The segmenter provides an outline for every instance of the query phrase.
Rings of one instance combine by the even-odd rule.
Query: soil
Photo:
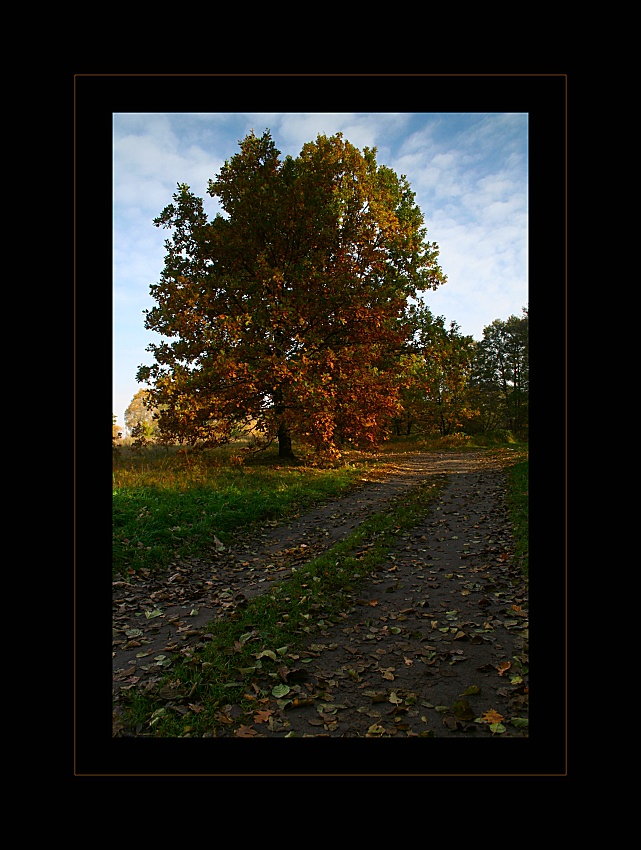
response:
[[[237,705],[224,706],[214,737],[527,737],[528,695],[528,586],[513,553],[513,541],[505,501],[505,472],[499,460],[482,452],[469,453],[429,453],[398,457],[382,471],[367,475],[354,491],[311,510],[286,524],[273,524],[240,539],[208,560],[193,559],[172,564],[168,569],[113,582],[113,736],[131,737],[141,732],[127,727],[121,708],[133,691],[150,691],[188,719],[192,700],[163,684],[174,660],[197,652],[208,638],[204,627],[289,576],[293,569],[347,536],[363,519],[434,475],[446,475],[445,489],[424,519],[412,530],[403,534],[381,568],[368,576],[338,622],[327,622],[314,630],[305,647],[285,656],[277,678],[256,679],[254,713],[242,716]]]

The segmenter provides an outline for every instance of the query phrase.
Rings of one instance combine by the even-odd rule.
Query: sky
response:
[[[208,180],[216,177],[224,163],[240,150],[239,143],[253,129],[258,136],[268,129],[281,156],[298,156],[303,145],[321,134],[329,136],[339,132],[358,149],[377,147],[377,163],[406,176],[424,217],[427,241],[438,244],[438,261],[448,281],[423,297],[432,314],[458,325],[461,333],[482,340],[484,328],[497,319],[506,320],[528,306],[528,113],[132,113],[113,113],[113,410],[117,424],[124,426],[124,412],[141,386],[136,380],[137,367],[155,362],[146,346],[162,341],[159,335],[144,328],[144,311],[155,306],[149,287],[159,281],[164,264],[164,243],[172,232],[155,226],[153,221],[171,201],[179,183],[186,183],[203,202],[207,215],[212,219],[221,208],[207,193]]]

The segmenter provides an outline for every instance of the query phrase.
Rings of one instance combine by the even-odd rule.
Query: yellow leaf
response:
[[[490,710],[482,716],[483,720],[489,724],[500,723],[504,718],[501,714],[494,710]]]

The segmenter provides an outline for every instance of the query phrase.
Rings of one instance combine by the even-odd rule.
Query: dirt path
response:
[[[290,575],[291,569],[323,551],[351,532],[364,518],[433,475],[448,474],[447,485],[437,505],[420,525],[403,536],[383,567],[370,578],[339,623],[328,623],[296,657],[286,657],[278,680],[261,683],[268,693],[280,685],[275,695],[258,703],[254,717],[235,718],[233,705],[226,708],[230,734],[249,737],[361,737],[493,735],[521,737],[527,734],[527,586],[511,556],[512,544],[504,499],[504,472],[482,452],[404,456],[383,474],[369,475],[355,492],[316,508],[283,527],[275,525],[218,553],[217,560],[178,562],[168,570],[143,576],[136,583],[114,582],[113,686],[115,710],[114,734],[120,734],[119,701],[130,689],[153,689],[169,670],[176,655],[190,656],[207,639],[202,627]]]

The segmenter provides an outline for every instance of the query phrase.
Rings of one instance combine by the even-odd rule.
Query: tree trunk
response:
[[[288,459],[295,459],[292,448],[291,436],[287,427],[282,423],[281,423],[278,430],[279,458]]]

